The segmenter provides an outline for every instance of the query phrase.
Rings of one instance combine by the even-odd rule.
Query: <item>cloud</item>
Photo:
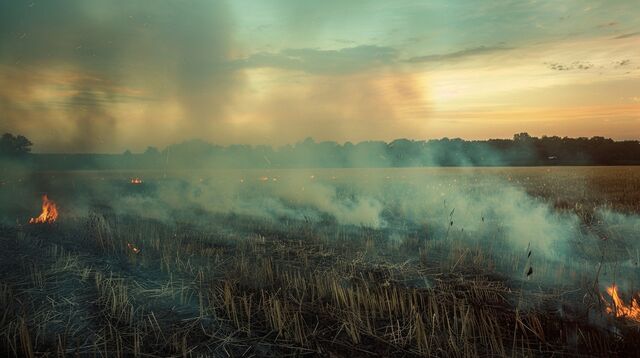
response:
[[[639,36],[640,34],[640,32],[635,32],[631,33],[628,33],[619,35],[613,38],[614,39],[624,39],[632,37]]]
[[[258,1],[192,0],[178,2],[169,0],[66,0],[0,1],[0,130],[24,134],[34,142],[36,151],[104,151],[143,150],[147,145],[162,146],[196,137],[219,143],[284,143],[310,136],[320,139],[355,140],[439,135],[427,132],[437,109],[495,108],[504,104],[506,95],[523,96],[520,91],[569,83],[580,85],[623,77],[637,79],[636,23],[629,2],[592,4],[592,12],[579,12],[587,5],[524,2],[448,3],[345,1],[302,2],[294,0]],[[577,60],[594,65],[590,70],[551,72],[543,62],[569,67]],[[490,133],[491,127],[484,118],[468,125],[467,131]],[[637,92],[617,91],[621,97],[635,97]],[[557,17],[572,14],[565,22]],[[594,28],[605,22],[606,30]]]
[[[355,73],[379,67],[394,65],[400,62],[398,52],[395,48],[370,45],[344,48],[336,50],[302,49],[286,49],[276,53],[261,52],[233,62],[237,68],[275,68],[287,70],[301,71],[313,74],[344,74]],[[411,63],[436,62],[459,60],[464,58],[494,53],[514,49],[510,47],[500,46],[493,47],[481,46],[474,48],[443,54],[412,57],[404,61]]]
[[[593,68],[594,64],[589,62],[581,61],[575,61],[569,64],[563,64],[554,62],[550,63],[545,63],[549,69],[558,71],[581,70],[588,70]]]
[[[256,91],[244,99],[246,110],[237,112],[235,117],[253,125],[239,127],[243,136],[267,138],[267,142],[280,144],[291,143],[311,135],[317,140],[356,141],[371,139],[387,139],[419,133],[422,125],[428,121],[430,106],[428,92],[421,73],[405,72],[396,69],[380,68],[355,73],[326,75],[306,74],[295,77],[295,81],[285,80],[272,83],[263,91]],[[255,69],[251,71],[250,77],[266,72],[267,78],[288,77],[282,70]]]
[[[610,22],[598,24],[597,28],[601,28],[612,27],[616,26],[620,23],[614,21],[610,21]]]
[[[469,57],[472,57],[482,55],[486,55],[498,52],[508,51],[513,49],[512,47],[498,46],[482,46],[443,54],[437,54],[413,57],[406,60],[407,62],[412,63],[439,62],[457,60]]]
[[[336,50],[324,50],[304,48],[300,49],[286,49],[276,53],[257,53],[243,59],[235,61],[235,65],[241,68],[276,68],[318,74],[344,74],[357,72],[394,63],[397,57],[397,51],[389,47],[367,45],[361,46],[344,48]]]
[[[617,67],[623,67],[628,65],[632,62],[631,61],[630,59],[622,59],[624,60],[615,61],[614,64]]]

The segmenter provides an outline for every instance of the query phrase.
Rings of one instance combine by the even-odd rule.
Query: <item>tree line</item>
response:
[[[616,141],[605,137],[575,138],[551,136],[533,137],[526,133],[518,133],[511,139],[468,140],[447,138],[427,140],[398,139],[390,142],[379,141],[347,142],[343,144],[329,141],[317,142],[309,138],[294,144],[279,147],[242,145],[221,146],[198,140],[193,140],[171,145],[161,150],[151,147],[141,153],[125,152],[121,154],[43,154],[30,152],[31,142],[23,136],[14,136],[7,133],[0,140],[0,157],[19,158],[33,168],[51,170],[82,169],[194,169],[217,168],[303,168],[394,167],[455,166],[531,166],[554,165],[629,165],[640,164],[640,144],[638,140]]]

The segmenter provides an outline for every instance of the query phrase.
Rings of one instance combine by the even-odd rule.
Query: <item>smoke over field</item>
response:
[[[640,353],[640,27],[637,1],[569,0],[565,1],[211,0],[33,0],[0,2],[0,357],[540,357],[630,357]]]
[[[352,344],[380,354],[429,355],[439,349],[465,356],[491,354],[507,355],[540,352],[542,342],[561,352],[587,354],[588,344],[597,344],[599,354],[624,354],[634,338],[634,295],[638,287],[640,213],[637,200],[628,200],[628,188],[638,187],[640,173],[637,168],[529,168],[244,170],[153,172],[48,172],[5,179],[2,188],[3,273],[4,304],[11,317],[1,334],[8,353],[35,349],[126,354],[140,352],[208,352],[214,355],[248,350],[268,355],[299,352],[346,352]],[[65,338],[69,328],[87,330],[88,344],[79,348],[54,340],[23,343],[34,334]],[[43,192],[57,205],[57,221],[30,225],[29,218],[38,216]],[[63,312],[66,307],[81,307],[63,324],[43,318],[47,312]],[[47,307],[39,293],[26,293],[20,285],[30,285],[63,301]],[[434,334],[461,317],[448,334]],[[106,332],[98,321],[105,320],[118,327]],[[321,319],[332,323],[321,331],[315,328]],[[556,337],[541,338],[550,332],[566,332]],[[485,346],[473,334],[491,339]],[[225,334],[209,336],[208,331],[221,329]],[[19,269],[8,269],[21,256]],[[275,345],[263,345],[262,339],[272,340]],[[163,341],[160,337],[170,334],[173,340]]]

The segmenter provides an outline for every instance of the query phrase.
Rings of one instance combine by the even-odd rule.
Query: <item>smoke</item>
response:
[[[195,221],[210,215],[236,215],[279,223],[295,221],[330,227],[351,226],[378,230],[387,238],[419,237],[425,240],[452,240],[508,252],[532,252],[534,258],[548,262],[561,262],[573,258],[595,261],[604,260],[611,262],[621,258],[640,261],[639,246],[635,244],[640,221],[637,215],[630,213],[624,214],[605,208],[598,209],[588,221],[573,210],[559,209],[548,199],[534,197],[526,191],[533,184],[510,177],[517,175],[519,169],[481,168],[405,168],[371,169],[371,165],[385,162],[384,151],[374,145],[360,147],[363,152],[353,151],[348,160],[353,169],[315,169],[281,170],[272,169],[142,172],[143,184],[136,187],[129,182],[132,173],[109,171],[78,173],[20,173],[3,191],[3,220],[11,222],[24,211],[39,207],[39,193],[46,192],[60,204],[62,219],[66,214],[84,215],[97,204],[111,208],[115,213],[165,221]],[[537,186],[543,187],[548,184],[552,187],[551,200],[567,190],[556,186],[562,182],[584,187],[575,191],[582,194],[592,189],[584,181],[558,181],[552,176],[565,174],[546,172],[537,174]],[[320,155],[302,142],[298,154],[308,159]],[[444,153],[431,153],[435,159]],[[367,162],[373,156],[375,163]],[[380,159],[374,154],[379,150]]]
[[[1,2],[0,7],[0,99],[4,117],[0,130],[23,133],[32,139],[40,149],[71,151],[104,151],[123,146],[123,140],[129,140],[132,129],[139,136],[143,129],[168,143],[171,139],[165,137],[169,131],[174,141],[176,137],[186,138],[214,131],[225,118],[235,92],[243,81],[241,72],[229,70],[227,63],[235,50],[229,11],[223,1],[190,1],[180,4],[170,1],[118,1],[107,4],[98,1],[65,0],[58,2]],[[144,126],[130,123],[132,118],[144,122]]]
[[[375,231],[388,243],[373,249],[377,254],[385,255],[416,238],[442,251],[433,255],[453,255],[455,247],[482,251],[486,262],[492,262],[501,273],[517,279],[525,279],[528,268],[533,267],[533,282],[549,285],[579,285],[585,277],[592,280],[601,264],[601,281],[605,286],[615,281],[625,288],[624,273],[637,268],[640,260],[640,247],[637,234],[640,230],[640,218],[634,214],[624,214],[605,209],[596,210],[596,222],[588,223],[573,210],[557,210],[549,200],[532,197],[522,186],[501,177],[502,172],[489,169],[434,168],[396,169],[359,169],[272,170],[226,170],[169,172],[166,177],[159,173],[149,173],[141,186],[131,185],[123,173],[100,179],[93,173],[76,182],[72,200],[59,204],[63,208],[75,208],[75,214],[81,216],[94,209],[96,202],[103,203],[116,214],[158,220],[163,222],[198,223],[220,223],[225,230],[234,231],[234,226],[226,218],[235,217],[248,222],[263,222],[283,229],[308,225],[331,232],[346,229],[350,233]],[[400,260],[417,259],[418,249],[406,253]],[[302,234],[296,231],[290,235]]]
[[[284,175],[240,178],[233,174],[223,180],[202,179],[187,179],[160,181],[154,187],[152,195],[140,195],[136,193],[115,198],[109,202],[119,213],[170,221],[176,211],[191,212],[196,209],[215,214],[235,214],[279,221],[284,219],[316,222],[327,219],[341,225],[352,225],[379,228],[383,225],[380,215],[383,206],[378,200],[368,197],[347,197],[340,195],[337,187],[289,172],[291,178]],[[226,175],[231,173],[216,173]]]
[[[456,248],[483,251],[484,262],[491,263],[503,274],[518,279],[523,279],[531,266],[534,271],[533,282],[548,284],[580,284],[584,279],[593,280],[599,271],[602,284],[608,285],[615,280],[623,289],[633,284],[634,271],[640,264],[640,218],[635,213],[620,213],[604,206],[596,210],[590,218],[582,217],[572,209],[559,209],[547,198],[537,198],[529,194],[527,184],[510,179],[519,172],[514,168],[395,168],[383,169],[361,168],[367,164],[352,158],[361,167],[351,169],[235,170],[140,172],[144,183],[135,186],[129,182],[133,173],[112,171],[80,172],[14,173],[12,178],[3,177],[0,189],[0,219],[3,225],[24,224],[39,211],[41,194],[46,192],[59,206],[61,223],[74,216],[84,217],[91,212],[121,215],[158,220],[166,223],[213,224],[230,231],[235,230],[232,217],[251,223],[266,223],[269,227],[290,228],[309,227],[329,234],[344,231],[358,236],[373,232],[387,243],[371,249],[373,255],[389,255],[418,240],[425,247],[431,247],[436,261],[457,253]],[[538,172],[538,185],[557,184],[553,175],[566,175],[566,171],[554,174],[545,172],[547,177]],[[397,260],[418,260],[416,248],[403,253]]]
[[[298,29],[289,31],[292,35],[305,37],[306,41],[287,41],[267,53],[257,51],[247,39],[237,38],[245,33],[234,21],[243,19],[227,1],[192,0],[182,3],[165,0],[123,1],[63,0],[59,2],[1,2],[0,7],[0,103],[4,112],[0,130],[23,134],[35,142],[35,151],[82,152],[107,152],[144,149],[147,145],[162,146],[195,137],[225,143],[259,143],[282,144],[312,135],[322,140],[353,141],[409,136],[426,136],[426,120],[430,112],[425,76],[398,62],[399,51],[391,47],[371,45],[347,45],[343,48],[308,48],[308,40],[323,31],[311,30],[309,16],[328,26],[332,18],[344,9],[356,13],[364,4],[304,4],[293,3],[273,4],[280,21]]]
[[[149,185],[152,189],[147,194],[133,193],[108,200],[117,212],[171,221],[178,212],[186,213],[195,208],[209,213],[246,215],[274,221],[293,220],[320,222],[325,220],[340,225],[353,225],[394,232],[400,236],[408,234],[407,228],[426,228],[425,234],[431,239],[445,239],[449,237],[467,237],[474,240],[489,240],[504,239],[511,248],[518,250],[532,249],[536,254],[547,259],[560,260],[569,252],[571,243],[581,238],[582,221],[574,212],[558,212],[549,202],[531,197],[524,189],[487,173],[452,171],[446,175],[438,174],[436,170],[414,169],[409,170],[397,169],[325,169],[321,170],[245,171],[224,171],[198,172],[194,177],[166,180],[150,180]],[[608,213],[601,218],[609,226],[637,227],[637,217]]]

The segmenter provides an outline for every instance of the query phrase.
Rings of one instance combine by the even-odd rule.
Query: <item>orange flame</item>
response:
[[[138,254],[141,250],[137,247],[130,243],[127,243],[127,247],[135,254]]]
[[[49,200],[46,194],[42,198],[43,203],[42,204],[42,212],[38,217],[30,219],[29,223],[52,223],[56,221],[58,217],[58,212],[56,204],[53,201]]]
[[[607,313],[615,315],[615,317],[619,317],[624,318],[638,322],[640,322],[640,305],[636,299],[632,299],[631,303],[630,305],[626,305],[619,295],[617,286],[614,283],[612,286],[607,288],[606,291],[611,297],[613,301],[613,306],[609,305],[606,309]]]
[[[135,177],[137,178],[132,178],[131,180],[131,184],[138,185],[143,183],[142,179]]]

